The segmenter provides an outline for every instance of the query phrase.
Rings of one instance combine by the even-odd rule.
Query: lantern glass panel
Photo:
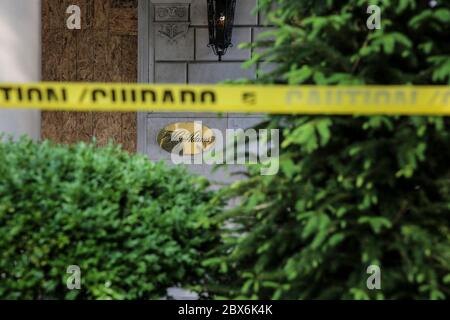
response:
[[[226,54],[228,48],[232,46],[232,34],[236,4],[236,0],[207,0],[208,10],[209,38],[209,45],[218,57],[220,62],[222,60],[222,56]]]

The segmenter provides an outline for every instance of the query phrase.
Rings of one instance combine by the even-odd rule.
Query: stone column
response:
[[[40,0],[0,0],[0,82],[29,82],[40,81],[41,75],[41,53],[40,44],[41,40],[40,27],[41,7]],[[40,138],[40,111],[34,110],[8,110],[0,109],[0,132],[17,137],[23,135],[27,135],[36,140]]]

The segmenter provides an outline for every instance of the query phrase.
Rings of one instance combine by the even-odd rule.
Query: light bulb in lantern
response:
[[[218,20],[218,25],[222,28],[226,27],[225,26],[226,17],[223,15],[221,15]]]

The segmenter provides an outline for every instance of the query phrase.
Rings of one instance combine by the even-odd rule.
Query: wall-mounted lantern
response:
[[[232,34],[236,4],[236,0],[207,0],[208,12],[209,38],[209,44],[208,46],[212,48],[215,54],[219,57],[219,61],[222,61],[222,57],[226,54],[227,50],[232,44]]]

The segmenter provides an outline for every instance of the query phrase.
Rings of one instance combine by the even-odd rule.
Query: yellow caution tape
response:
[[[378,114],[403,115],[450,115],[450,86],[310,86],[214,85],[170,85],[103,83],[43,83],[0,83],[0,108],[15,108],[76,111],[143,111],[228,112],[291,114],[359,114],[363,115]]]

